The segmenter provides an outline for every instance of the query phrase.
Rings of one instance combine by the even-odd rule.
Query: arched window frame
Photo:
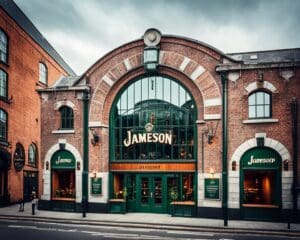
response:
[[[37,166],[38,154],[37,148],[35,144],[33,143],[31,144],[30,145],[28,149],[28,165],[33,166]]]
[[[48,83],[48,70],[46,64],[45,64],[41,62],[39,64],[39,82],[40,82],[47,85]]]
[[[63,130],[67,130],[74,129],[74,112],[72,108],[67,106],[63,106],[59,108],[60,116],[60,129]]]
[[[269,92],[263,89],[259,89],[259,90],[252,92],[248,95],[248,118],[251,119],[256,119],[271,118],[272,116],[272,94]],[[262,103],[258,98],[261,93],[263,94],[262,101]],[[259,114],[258,111],[261,111],[258,109],[262,109],[263,110],[263,114]],[[266,96],[268,96],[268,100],[267,101]],[[253,113],[254,110],[254,115]],[[253,98],[254,96],[254,100]]]
[[[0,68],[0,99],[2,99],[7,100],[8,96],[8,77],[7,72]]]
[[[7,142],[8,128],[8,115],[6,111],[0,108],[0,141],[2,141]]]
[[[9,40],[7,35],[0,27],[0,62],[6,63],[7,65],[8,61],[8,40]]]

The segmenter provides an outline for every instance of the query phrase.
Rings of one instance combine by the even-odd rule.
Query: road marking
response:
[[[214,233],[202,232],[194,232],[190,231],[170,230],[171,231],[167,231],[167,233],[172,234],[181,234],[192,235],[207,236],[212,236],[216,235]]]

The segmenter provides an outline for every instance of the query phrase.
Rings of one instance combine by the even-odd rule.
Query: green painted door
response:
[[[165,177],[162,175],[142,174],[137,176],[137,204],[138,208],[137,211],[144,212],[163,213],[167,212],[167,195]]]

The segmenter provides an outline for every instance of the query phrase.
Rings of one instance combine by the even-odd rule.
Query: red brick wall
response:
[[[39,62],[43,61],[46,65],[48,69],[48,83],[50,85],[62,75],[68,75],[40,46],[39,47],[0,7],[0,26],[6,33],[9,39],[8,66],[0,62],[0,68],[6,71],[8,75],[8,95],[12,100],[10,104],[0,101],[0,107],[4,109],[8,114],[8,140],[11,144],[8,150],[13,156],[15,149],[16,143],[21,143],[25,150],[26,157],[24,170],[39,170],[39,194],[41,194],[42,168],[39,158],[38,168],[33,168],[28,166],[28,148],[32,142],[36,144],[40,155],[40,138],[41,134],[40,130],[41,120],[39,95],[37,94],[36,89],[46,87],[39,83]],[[18,201],[23,195],[23,171],[16,172],[12,163],[8,178],[9,183],[8,188],[11,197],[11,201]]]

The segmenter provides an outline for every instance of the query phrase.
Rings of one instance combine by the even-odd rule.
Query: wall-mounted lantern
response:
[[[161,38],[161,34],[157,29],[151,28],[146,31],[144,35],[144,42],[146,46],[144,49],[143,57],[143,61],[144,67],[146,71],[156,71],[159,61],[159,49],[158,45],[160,42]]]
[[[99,143],[100,139],[99,135],[97,133],[94,129],[90,129],[92,134],[91,142],[93,146],[97,145]]]

